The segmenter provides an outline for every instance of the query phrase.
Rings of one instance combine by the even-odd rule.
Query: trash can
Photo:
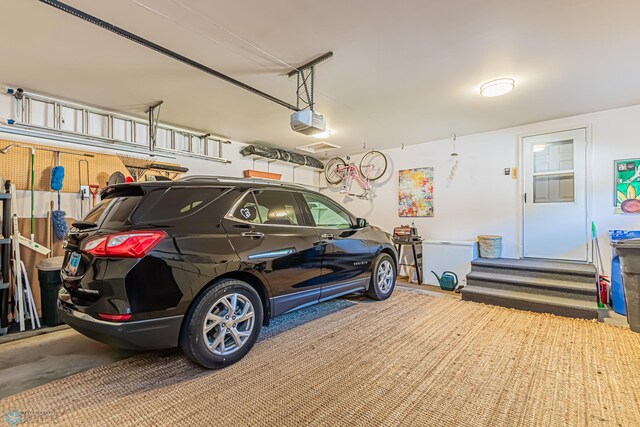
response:
[[[635,332],[640,332],[640,239],[634,239],[630,240],[624,240],[612,242],[615,251],[620,257],[621,268],[623,277],[624,292],[626,305],[627,319],[631,330]]]
[[[64,259],[63,255],[58,257],[46,258],[37,265],[40,288],[42,317],[45,324],[49,326],[56,326],[62,323],[59,319],[57,307],[57,302],[58,294],[61,284],[60,273]]]
[[[623,315],[627,315],[622,271],[621,268],[619,254],[614,250],[612,255],[611,278],[611,304],[614,311],[619,314]],[[633,239],[640,239],[640,230],[610,230],[609,233],[612,246],[617,242]]]

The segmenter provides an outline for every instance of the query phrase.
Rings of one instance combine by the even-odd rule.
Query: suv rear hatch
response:
[[[69,295],[61,291],[61,300],[76,310],[83,311],[89,306],[99,300],[104,290],[102,285],[109,263],[121,263],[123,268],[131,268],[139,260],[130,258],[119,259],[101,258],[95,256],[88,250],[97,248],[97,243],[103,244],[104,237],[118,233],[129,231],[146,210],[142,204],[148,206],[145,196],[149,187],[133,184],[125,185],[110,187],[102,194],[103,200],[96,205],[81,221],[74,223],[64,242],[65,254],[61,275],[63,287]],[[163,193],[163,191],[157,191],[153,193]]]

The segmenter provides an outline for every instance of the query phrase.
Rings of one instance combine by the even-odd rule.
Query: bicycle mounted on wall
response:
[[[358,167],[352,162],[348,163],[340,157],[334,157],[327,162],[325,168],[325,177],[328,183],[334,185],[342,184],[341,194],[357,197],[366,200],[371,189],[371,182],[377,180],[383,176],[387,168],[387,160],[385,155],[378,151],[372,150],[364,155]],[[350,193],[351,184],[355,180],[364,192],[360,194]],[[350,161],[350,157],[346,156],[347,161]]]

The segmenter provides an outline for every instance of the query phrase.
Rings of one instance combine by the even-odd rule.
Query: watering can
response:
[[[458,283],[458,278],[455,272],[448,271],[444,271],[440,277],[433,271],[431,271],[437,279],[442,290],[453,291],[457,287]]]

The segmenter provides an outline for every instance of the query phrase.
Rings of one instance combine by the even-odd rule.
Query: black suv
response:
[[[352,215],[329,198],[300,186],[259,181],[210,177],[190,177],[179,181],[119,184],[107,187],[101,193],[101,201],[82,221],[74,223],[64,243],[66,249],[59,300],[61,319],[84,335],[115,346],[133,349],[156,349],[180,346],[190,359],[208,368],[218,368],[238,361],[252,348],[263,325],[273,317],[301,307],[361,290],[372,299],[383,300],[390,296],[395,286],[397,254],[389,234]]]

